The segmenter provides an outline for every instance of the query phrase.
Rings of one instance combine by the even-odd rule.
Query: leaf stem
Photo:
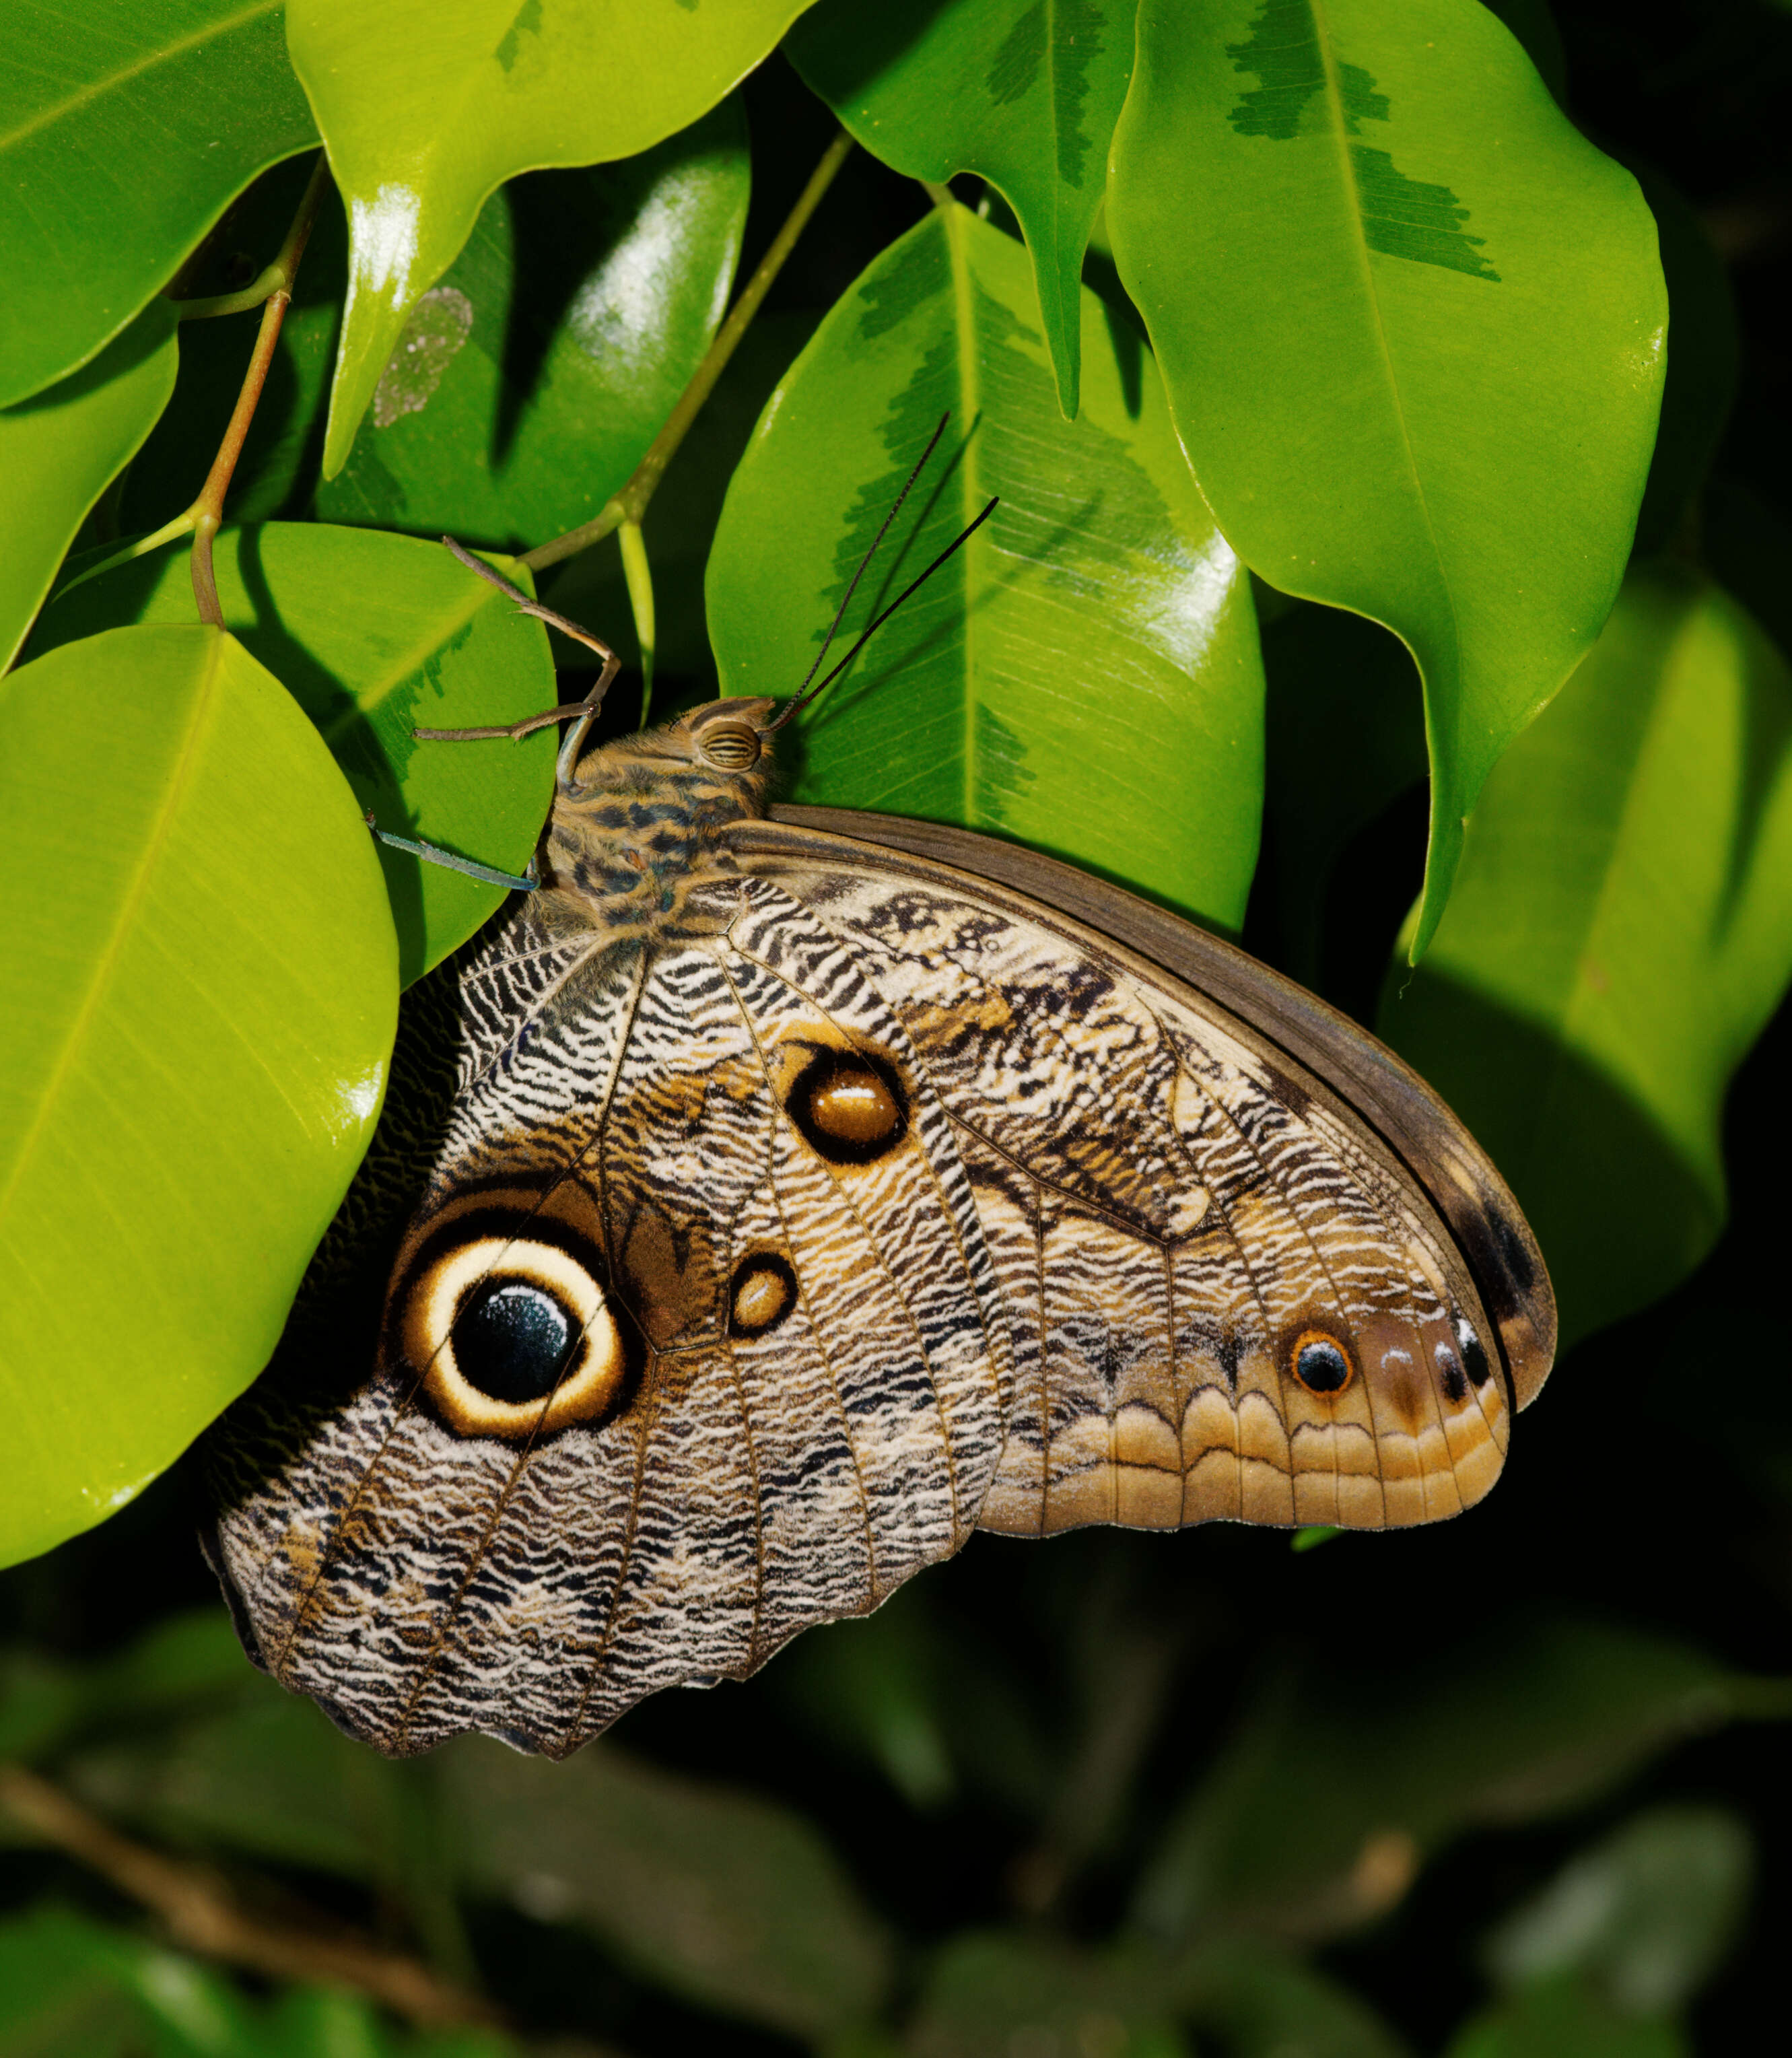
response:
[[[395,1953],[354,1933],[333,1934],[272,1923],[240,1912],[222,1883],[200,1869],[121,1835],[56,1786],[18,1764],[0,1764],[0,1803],[38,1836],[77,1859],[161,1918],[173,1939],[184,1948],[272,1978],[332,1984],[363,1992],[415,2023],[441,2027],[495,2024],[497,2012],[478,1996],[445,1982],[417,1960]]]
[[[213,563],[213,541],[222,520],[223,503],[265,383],[296,274],[328,176],[327,159],[320,153],[280,252],[262,278],[276,281],[261,299],[263,315],[256,343],[231,418],[206,480],[186,514],[193,527],[192,578],[201,622],[221,627],[224,622]]]
[[[232,293],[177,300],[174,304],[179,321],[213,318],[248,311],[261,305],[278,292],[289,292],[329,174],[327,157],[320,152],[291,228],[276,256],[249,285]]]
[[[624,487],[592,520],[522,556],[520,562],[536,573],[580,553],[626,522],[638,525],[658,484],[823,196],[854,143],[843,128],[829,145],[757,269],[734,304],[678,402]]]

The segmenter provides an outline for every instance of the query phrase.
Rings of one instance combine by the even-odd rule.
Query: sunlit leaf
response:
[[[633,156],[693,122],[765,57],[809,0],[730,0],[727,7],[697,10],[682,0],[288,0],[287,35],[293,63],[310,96],[350,217],[349,292],[323,462],[327,479],[336,475],[413,309],[460,252],[487,197],[507,178],[529,169],[586,165]]]
[[[166,403],[174,384],[178,355],[173,309],[157,300],[92,363],[48,390],[0,412],[0,474],[8,483],[0,508],[0,671],[12,661],[80,525],[106,486],[141,446]]]
[[[30,978],[9,982],[0,1042],[0,1384],[9,1424],[0,1559],[24,1557],[101,1520],[142,1488],[266,1363],[302,1269],[360,1161],[377,1116],[395,1020],[396,948],[377,863],[346,785],[314,729],[283,687],[228,634],[199,626],[118,630],[54,651],[0,685],[0,927]]]
[[[1440,1091],[1501,1167],[1537,1234],[1556,1287],[1565,1337],[1586,1333],[1661,1296],[1689,1271],[1715,1240],[1726,1208],[1719,1127],[1726,1086],[1792,977],[1792,678],[1779,652],[1722,590],[1691,573],[1664,565],[1635,572],[1595,652],[1490,779],[1472,821],[1456,898],[1424,966],[1390,977],[1379,1031]]]
[[[25,398],[86,364],[140,313],[236,195],[264,167],[316,144],[316,133],[283,48],[280,0],[85,0],[76,14],[53,0],[8,0],[5,34],[14,61],[0,71],[0,244],[6,268],[0,303],[0,406]]]
[[[1272,585],[1382,620],[1411,646],[1424,673],[1432,791],[1431,856],[1415,951],[1428,944],[1455,874],[1464,820],[1500,753],[1560,686],[1598,634],[1623,571],[1659,407],[1666,309],[1653,223],[1633,181],[1570,125],[1510,33],[1472,0],[1225,0],[1194,11],[1186,0],[1143,0],[1138,69],[1115,141],[1107,219],[1122,280],[1148,323],[1188,459],[1232,546]]]
[[[1083,292],[1083,408],[1075,424],[1060,415],[1023,251],[964,209],[945,205],[880,256],[829,313],[773,398],[732,484],[709,565],[707,612],[725,691],[789,693],[808,672],[852,574],[943,415],[952,415],[946,438],[846,615],[846,638],[895,595],[997,494],[995,514],[884,630],[845,677],[797,720],[795,799],[881,809],[1003,832],[1115,876],[1223,925],[1239,924],[1255,859],[1262,780],[1262,673],[1247,580],[1201,503],[1178,451],[1149,355]]]
[[[739,251],[748,197],[748,153],[739,109],[731,101],[656,149],[614,167],[540,174],[510,182],[487,202],[461,256],[414,308],[343,472],[320,491],[316,511],[326,519],[379,524],[514,549],[539,543],[592,518],[627,479],[701,360],[725,308]]]
[[[587,1749],[563,1765],[519,1756],[482,1738],[448,1746],[444,1767],[467,1862],[475,1880],[513,1896],[528,1913],[584,1925],[658,1983],[728,2014],[814,2039],[868,2019],[883,1996],[890,1974],[887,1937],[817,1832],[799,1817],[759,1798],[679,1778],[634,1762],[606,1745]]]
[[[1066,415],[1077,412],[1082,332],[1079,287],[1083,252],[1104,193],[1108,150],[1132,70],[1136,0],[950,0],[918,22],[904,9],[867,10],[860,0],[826,0],[797,23],[785,45],[794,64],[863,145],[900,173],[940,183],[962,171],[980,174],[1011,205],[1033,261],[1038,308]]]
[[[287,687],[318,726],[361,805],[383,829],[429,842],[514,875],[522,872],[537,843],[552,795],[553,733],[542,730],[520,742],[417,742],[411,729],[507,724],[555,704],[557,696],[542,629],[437,545],[387,534],[318,524],[273,524],[220,533],[214,553],[217,585],[227,626]],[[466,940],[504,900],[507,890],[381,844],[378,848],[399,939],[401,979],[408,983]],[[185,549],[138,558],[74,588],[46,609],[30,648],[34,654],[119,623],[191,621],[194,606]],[[497,567],[515,582],[527,582],[523,567],[499,558]]]

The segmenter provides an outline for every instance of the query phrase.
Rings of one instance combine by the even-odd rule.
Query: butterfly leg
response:
[[[451,729],[415,729],[413,737],[421,741],[463,741],[499,738],[517,740],[537,729],[566,719],[572,722],[556,759],[556,781],[561,792],[570,790],[575,768],[586,736],[621,663],[618,656],[589,631],[531,598],[451,538],[443,535],[441,542],[461,563],[511,598],[521,613],[541,619],[591,649],[603,661],[598,677],[583,701],[562,705],[508,725]]]
[[[409,839],[379,829],[372,813],[364,813],[364,820],[378,840],[419,856],[426,861],[458,871],[489,884],[505,886],[516,891],[533,892],[540,884],[533,856],[524,874],[511,874],[424,841]]]

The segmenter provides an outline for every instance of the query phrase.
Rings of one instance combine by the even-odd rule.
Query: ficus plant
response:
[[[1026,840],[1237,935],[1318,982],[1317,917],[1339,853],[1418,781],[1429,794],[1424,860],[1375,1022],[1462,1112],[1516,1187],[1549,1257],[1571,1336],[1660,1294],[1708,1247],[1725,1206],[1716,1130],[1725,1086],[1792,971],[1792,691],[1774,645],[1699,563],[1699,492],[1724,403],[1697,262],[1682,267],[1704,355],[1681,374],[1655,201],[1569,119],[1547,16],[1518,0],[947,0],[898,10],[849,0],[107,0],[64,45],[36,0],[7,0],[0,135],[0,849],[8,968],[0,1054],[0,1375],[9,1424],[0,1555],[39,1553],[130,1500],[256,1377],[379,1115],[401,988],[464,943],[510,889],[370,832],[518,874],[542,827],[553,744],[432,745],[415,729],[510,723],[568,697],[554,673],[594,662],[444,550],[445,533],[622,653],[613,727],[709,693],[793,692],[908,467],[943,419],[941,455],[847,614],[850,635],[993,495],[995,514],[794,729],[785,797],[912,813]],[[761,156],[739,89],[766,64],[793,67],[819,143],[739,275]],[[848,256],[819,321],[781,312],[772,289],[792,252],[824,232]],[[1371,1009],[1377,962],[1345,981]]]

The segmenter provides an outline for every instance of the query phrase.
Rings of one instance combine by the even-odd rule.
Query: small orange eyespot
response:
[[[1332,1398],[1341,1393],[1349,1385],[1355,1372],[1349,1354],[1342,1344],[1329,1332],[1308,1329],[1297,1337],[1291,1352],[1292,1368],[1296,1379],[1309,1391],[1322,1397]]]

